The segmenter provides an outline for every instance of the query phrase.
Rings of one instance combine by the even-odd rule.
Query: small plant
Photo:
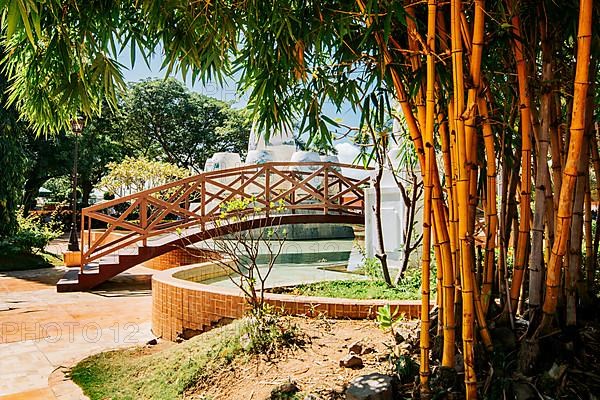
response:
[[[260,202],[253,196],[233,199],[221,205],[220,209],[219,218],[215,221],[218,228],[212,240],[217,256],[214,261],[231,272],[229,278],[244,294],[249,305],[255,315],[259,315],[265,305],[264,298],[265,284],[282,250],[288,232],[277,223],[270,225],[261,218],[265,211]],[[285,209],[283,200],[276,203],[270,202],[269,211],[280,213]],[[266,265],[259,267],[259,256],[261,251],[265,251],[267,255]],[[241,229],[235,229],[237,224],[251,223],[250,229],[245,231]]]
[[[294,346],[301,346],[304,342],[301,332],[298,326],[282,316],[279,312],[266,304],[262,309],[254,309],[243,319],[241,327],[241,340],[243,349],[247,352],[254,354],[262,354],[268,357],[277,356],[280,352],[282,348],[286,348]]]
[[[402,382],[408,382],[415,376],[418,371],[418,366],[409,354],[401,351],[399,347],[400,343],[399,342],[404,340],[401,335],[397,335],[393,327],[399,322],[405,320],[405,314],[401,313],[398,317],[397,309],[392,313],[390,306],[386,304],[378,309],[377,314],[376,321],[380,328],[385,331],[389,330],[393,338],[392,345],[387,347],[389,348],[388,360],[398,378]]]
[[[381,262],[377,258],[373,257],[365,257],[361,266],[359,267],[358,271],[373,280],[383,280],[383,275],[381,266]]]
[[[398,317],[398,312],[396,309],[393,313],[389,304],[387,304],[378,308],[377,313],[376,321],[379,326],[381,330],[390,330],[393,336],[395,337],[394,332],[394,325],[400,321],[402,321],[406,319],[405,313],[401,313]]]
[[[393,352],[390,356],[390,362],[393,364],[395,372],[401,382],[410,382],[413,378],[417,374],[419,369],[417,363],[408,355],[403,354],[401,355],[394,355]]]

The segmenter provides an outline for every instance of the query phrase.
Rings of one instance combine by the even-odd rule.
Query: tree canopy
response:
[[[150,80],[131,84],[122,100],[121,113],[123,117],[123,129],[128,141],[145,157],[158,158],[185,168],[192,168],[196,171],[200,171],[209,157],[216,152],[230,151],[244,153],[247,149],[250,132],[250,122],[242,111],[232,109],[228,104],[189,90],[180,82],[172,78],[165,80]]]

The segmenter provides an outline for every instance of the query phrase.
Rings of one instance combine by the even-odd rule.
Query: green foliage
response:
[[[383,330],[393,329],[393,326],[398,322],[405,319],[404,314],[398,315],[397,309],[392,312],[389,304],[384,305],[378,308],[377,313],[376,321],[380,328]]]
[[[241,333],[239,321],[229,325],[212,330],[175,346],[170,346],[151,354],[143,347],[100,353],[87,358],[77,364],[71,371],[70,378],[81,387],[86,395],[92,400],[117,399],[175,399],[182,398],[185,392],[230,363],[234,358],[244,355],[240,339]]]
[[[377,313],[376,321],[380,328],[385,331],[389,331],[394,341],[392,346],[388,346],[388,361],[393,368],[400,381],[404,383],[410,382],[418,372],[418,364],[411,358],[410,354],[402,353],[399,350],[399,344],[394,328],[399,322],[405,320],[405,315],[403,313],[399,315],[397,310],[392,311],[388,303],[383,306],[378,308]]]
[[[383,275],[381,266],[381,262],[375,257],[364,257],[363,262],[358,269],[358,273],[359,272],[365,275],[374,280],[379,280],[383,279]]]
[[[0,175],[0,241],[14,234],[18,228],[18,223],[16,217],[16,210],[21,197],[22,187],[24,180],[23,170],[24,164],[24,156],[16,134],[4,126],[0,129],[0,158],[3,166]],[[6,114],[6,110],[0,109],[0,113]]]
[[[107,173],[106,165],[112,162],[117,163],[126,157],[136,155],[136,149],[128,141],[130,134],[129,129],[123,122],[122,114],[111,110],[108,104],[103,104],[102,114],[87,120],[84,128],[79,138],[78,175],[78,185],[82,193],[82,207],[89,206],[89,196],[94,188]]]
[[[143,158],[138,158],[126,157],[119,163],[112,162],[107,165],[108,173],[100,182],[100,186],[109,192],[121,195],[130,192],[138,192],[184,178],[188,176],[190,171],[165,162],[153,161]]]
[[[24,207],[25,214],[31,209],[35,207],[35,200],[38,195],[39,189],[48,179],[62,176],[69,175],[69,182],[72,178],[70,176],[72,170],[75,141],[73,135],[62,132],[53,136],[39,136],[30,130],[25,130],[19,133],[19,140],[21,141],[26,159],[24,171],[25,181],[22,203]]]
[[[59,222],[54,219],[46,223],[42,223],[38,217],[33,215],[25,217],[19,212],[17,213],[18,229],[16,233],[0,241],[0,253],[5,254],[34,254],[41,251],[53,240],[59,237],[62,233]]]
[[[12,107],[6,107],[6,92],[8,84],[8,79],[5,73],[0,71],[0,114],[0,161],[2,164],[2,173],[0,173],[0,240],[15,233],[18,227],[16,216],[16,210],[20,202],[22,194],[22,186],[25,179],[23,171],[25,167],[25,156],[19,136],[25,128],[24,124],[18,121],[19,117],[17,111]],[[0,45],[0,56],[4,56],[3,48]]]
[[[291,294],[321,297],[347,298],[354,299],[387,299],[391,300],[412,299],[418,299],[420,295],[417,293],[405,291],[401,288],[389,287],[383,280],[340,280],[336,281],[327,281],[297,285],[291,289]]]
[[[400,382],[407,383],[411,382],[418,373],[419,367],[417,363],[408,355],[399,355],[390,360],[394,366],[395,372],[400,380]]]
[[[156,158],[186,168],[194,168],[199,172],[209,156],[216,152],[237,152],[244,153],[247,148],[251,125],[249,120],[242,111],[232,109],[227,103],[191,91],[179,81],[172,78],[164,80],[148,80],[131,84],[123,98],[122,115],[124,128],[128,133],[127,139],[137,153],[148,158]]]
[[[18,271],[53,267],[56,266],[64,265],[62,258],[59,258],[54,255],[47,253],[30,254],[18,253],[12,254],[3,253],[3,251],[0,247],[0,271]]]
[[[302,345],[303,341],[299,327],[288,319],[282,317],[280,313],[267,305],[261,309],[254,309],[241,322],[241,338],[243,349],[247,352],[255,354],[260,354],[268,356],[277,356],[280,352],[282,348],[293,346]]]
[[[130,2],[115,1],[87,4],[84,8],[76,1],[51,1],[39,2],[18,0],[2,3],[3,29],[6,37],[3,43],[10,57],[6,60],[5,67],[11,79],[9,100],[30,120],[38,133],[59,132],[68,128],[69,121],[81,112],[90,115],[100,112],[103,100],[107,99],[112,105],[116,105],[116,93],[125,87],[121,73],[122,67],[117,61],[119,37],[127,38],[130,42],[151,44],[140,33],[143,24]],[[119,34],[126,26],[129,33]]]
[[[420,266],[413,266],[407,268],[399,282],[397,286],[402,290],[409,293],[414,293],[417,299],[421,299],[421,285],[422,279],[421,270]],[[430,280],[431,296],[435,296],[437,289],[437,266],[432,263],[430,273]]]
[[[72,182],[68,176],[61,176],[59,177],[51,178],[44,183],[44,187],[52,192],[50,196],[50,200],[57,202],[67,202],[70,200],[72,189]]]

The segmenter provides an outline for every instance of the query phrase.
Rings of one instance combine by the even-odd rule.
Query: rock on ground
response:
[[[390,376],[377,373],[373,373],[368,375],[360,376],[351,381],[346,390],[346,400],[393,400],[393,387],[392,382],[393,378]]]

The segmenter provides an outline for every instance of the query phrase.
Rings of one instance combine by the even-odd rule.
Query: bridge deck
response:
[[[228,233],[259,227],[288,224],[319,223],[364,224],[363,200],[363,189],[368,183],[367,171],[358,166],[330,163],[272,163],[208,172],[83,209],[81,221],[81,265],[77,272],[71,271],[57,284],[58,291],[87,290],[129,268],[173,250]],[[236,221],[223,217],[223,206],[236,199],[252,199],[246,209],[235,211],[241,217]],[[92,238],[91,228],[102,224],[107,228],[98,236]]]

